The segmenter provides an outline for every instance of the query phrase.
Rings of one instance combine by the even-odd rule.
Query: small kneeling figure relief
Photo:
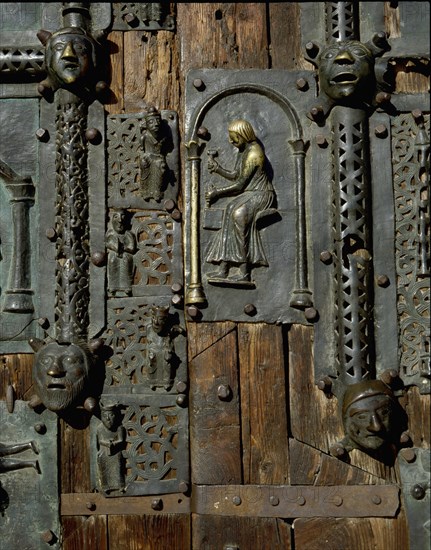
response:
[[[124,210],[119,209],[112,212],[111,217],[111,223],[106,234],[106,246],[108,250],[108,291],[111,296],[116,297],[131,296],[134,270],[133,256],[136,251],[136,240],[134,234],[130,231],[126,229],[126,214]]]
[[[228,126],[229,142],[239,150],[235,168],[232,172],[224,169],[216,161],[213,154],[208,161],[208,168],[211,173],[216,173],[233,183],[225,187],[212,187],[205,194],[208,207],[221,197],[235,197],[230,201],[225,210],[221,229],[216,236],[209,250],[206,261],[220,266],[216,272],[208,274],[208,282],[216,284],[235,284],[254,287],[251,277],[251,267],[256,266],[269,266],[257,225],[258,220],[275,202],[275,191],[268,175],[267,162],[263,149],[258,142],[253,128],[247,120],[235,120]],[[237,268],[238,274],[230,274],[230,268]]]
[[[126,446],[126,430],[121,424],[121,418],[118,404],[108,405],[101,404],[101,424],[97,429],[96,437],[97,459],[97,482],[99,491],[104,494],[108,494],[113,491],[125,492],[125,461],[122,452]]]
[[[169,307],[153,306],[151,309],[151,321],[146,325],[147,347],[147,368],[149,384],[151,389],[162,388],[168,390],[172,387],[175,377],[175,372],[178,360],[174,346],[174,339],[177,335],[186,333],[184,329],[178,325],[171,326],[169,315]]]
[[[168,171],[168,167],[166,161],[166,152],[167,138],[164,134],[161,115],[154,107],[151,107],[145,115],[141,141],[143,151],[140,162],[140,189],[141,195],[147,202],[151,199],[160,202],[163,197],[163,192],[165,188]]]

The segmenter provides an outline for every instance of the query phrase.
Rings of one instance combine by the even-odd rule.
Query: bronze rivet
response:
[[[182,296],[178,295],[179,294],[174,294],[171,299],[171,301],[172,305],[176,306],[180,306],[182,304],[183,300]]]
[[[45,424],[43,423],[37,423],[34,425],[34,429],[37,433],[42,435],[46,433],[47,429]]]
[[[249,303],[244,306],[244,313],[250,316],[252,316],[256,314],[257,312],[257,310],[254,304]]]
[[[95,251],[91,256],[91,260],[93,264],[97,267],[101,267],[105,265],[106,259],[106,253],[101,251]]]
[[[232,503],[236,506],[237,506],[241,505],[242,501],[240,497],[241,496],[235,495],[232,499]]]
[[[46,229],[45,234],[47,238],[51,241],[52,241],[56,240],[57,236],[55,229],[51,227],[51,228]]]
[[[382,501],[382,500],[379,495],[374,495],[372,498],[372,502],[376,505],[380,505]]]
[[[186,402],[187,396],[183,394],[178,394],[176,398],[176,402],[178,406],[183,407],[185,406]]]
[[[388,136],[388,132],[387,128],[384,124],[380,124],[376,126],[374,130],[375,135],[380,138],[384,138]]]
[[[96,353],[101,349],[104,344],[104,342],[103,338],[93,338],[95,339],[91,339],[89,343],[89,347],[92,353]]]
[[[412,489],[411,491],[411,495],[417,500],[421,500],[425,497],[426,493],[426,491],[424,487],[420,484],[416,484]]]
[[[308,307],[310,308],[306,308],[304,312],[305,318],[309,321],[313,321],[317,320],[318,316],[318,313],[316,309],[312,307]]]
[[[298,90],[302,91],[306,91],[309,87],[308,82],[307,80],[303,78],[299,78],[296,82],[296,86]]]
[[[50,136],[48,130],[43,128],[39,128],[36,132],[35,134],[38,140],[42,142],[46,142],[49,140]]]
[[[44,317],[40,317],[37,322],[41,328],[45,329],[49,328],[50,324],[48,318]]]
[[[124,16],[124,20],[128,25],[132,26],[136,26],[138,23],[139,22],[137,17],[133,14],[132,13],[128,13]]]
[[[408,431],[405,431],[401,434],[400,439],[400,443],[405,444],[409,443],[410,441],[410,436]]]
[[[277,496],[271,495],[269,499],[270,503],[272,506],[276,506],[279,505],[279,498]]]
[[[297,504],[300,506],[304,506],[306,504],[306,500],[303,496],[299,496],[297,500]]]
[[[319,105],[311,108],[310,113],[311,117],[315,120],[319,120],[323,115],[323,107]]]
[[[415,120],[422,118],[423,115],[421,110],[419,109],[414,109],[412,112],[412,116],[413,116]]]
[[[232,395],[232,391],[229,385],[227,384],[220,384],[217,389],[217,395],[220,400],[227,400]]]
[[[205,85],[203,81],[201,79],[197,78],[193,80],[193,86],[199,91],[201,91],[205,89]]]
[[[96,508],[96,504],[93,502],[90,501],[86,503],[86,508],[91,511],[94,511]]]
[[[390,385],[394,383],[394,382],[398,377],[398,372],[394,369],[386,369],[380,376],[380,380],[386,384],[386,385]]]
[[[171,291],[175,294],[181,294],[183,291],[183,286],[181,283],[177,282],[174,282],[171,287]]]
[[[327,376],[326,376],[317,381],[317,387],[322,391],[327,391],[331,390],[332,386],[332,380]]]
[[[391,99],[391,94],[390,94],[386,92],[378,92],[376,95],[376,102],[378,105],[382,105],[388,103]]]
[[[162,499],[158,498],[157,499],[153,499],[151,503],[151,508],[154,510],[161,510],[163,507],[163,503]]]
[[[171,212],[175,209],[176,205],[174,200],[170,199],[168,199],[164,201],[164,207],[167,212]]]
[[[334,496],[332,500],[333,504],[338,507],[342,505],[343,504],[343,500],[342,497],[338,496]]]
[[[97,401],[95,398],[91,397],[87,397],[84,402],[83,406],[86,411],[90,413],[91,413],[96,409],[97,405]]]
[[[86,138],[90,143],[95,144],[99,144],[101,141],[101,134],[98,129],[94,128],[90,128],[86,130],[85,135]]]
[[[200,311],[196,306],[192,305],[187,307],[187,314],[193,319],[197,319],[201,316],[201,312]]]
[[[411,448],[406,448],[408,449],[402,449],[400,453],[404,460],[409,463],[413,463],[416,459],[416,455],[415,451]]]
[[[179,393],[184,393],[187,389],[187,383],[183,381],[178,381],[176,385],[176,391]]]
[[[319,47],[313,42],[307,42],[305,46],[307,53],[310,57],[315,57],[317,54],[319,50]]]
[[[327,250],[323,250],[320,254],[320,261],[322,261],[322,263],[329,264],[332,262],[333,257],[331,252]]]
[[[386,287],[389,285],[390,281],[388,276],[384,274],[383,275],[379,275],[377,278],[377,285],[380,287]]]
[[[184,480],[179,482],[178,488],[181,493],[185,493],[188,491],[189,487],[188,483]]]
[[[171,218],[175,221],[180,221],[181,219],[181,213],[176,207],[172,212],[171,214]]]
[[[51,544],[56,538],[55,534],[50,530],[49,529],[41,533],[41,540],[46,543]]]

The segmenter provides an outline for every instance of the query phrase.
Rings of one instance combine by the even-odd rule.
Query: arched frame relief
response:
[[[222,100],[237,102],[234,118],[250,119],[251,108],[244,105],[243,112],[239,113],[238,106],[243,98],[252,97],[264,103],[268,101],[282,111],[291,133],[285,136],[287,146],[283,155],[289,159],[292,176],[289,177],[289,185],[292,181],[293,192],[292,200],[295,212],[294,237],[294,262],[285,267],[294,271],[294,281],[283,298],[283,307],[287,313],[274,319],[259,310],[250,317],[254,320],[271,322],[291,320],[297,322],[304,321],[303,309],[312,306],[312,297],[308,282],[305,206],[305,152],[309,143],[304,139],[304,132],[296,106],[279,91],[273,88],[292,89],[286,82],[275,82],[277,75],[264,71],[265,77],[259,77],[260,81],[270,78],[269,84],[275,88],[262,84],[248,82],[228,86],[207,98],[204,102],[200,101],[196,108],[187,110],[191,115],[187,124],[187,179],[185,201],[187,212],[185,223],[186,291],[186,305],[195,305],[201,309],[206,320],[205,310],[207,306],[211,309],[211,300],[205,291],[202,270],[205,261],[203,254],[201,237],[204,224],[201,203],[201,198],[206,190],[204,186],[202,161],[206,162],[207,155],[203,156],[204,151],[212,153],[208,142],[212,136],[212,131],[222,135],[223,149],[229,150],[227,127],[212,128],[205,128],[206,120],[212,109],[222,109]],[[237,78],[232,71],[216,71],[205,71],[205,77],[212,76],[219,86],[228,79]],[[245,290],[235,313],[230,312],[223,318],[241,318],[244,314],[242,305],[247,303],[250,295]],[[265,151],[271,147],[267,144],[271,137],[272,121],[268,120],[269,133],[262,140]],[[189,77],[188,91],[190,95],[198,93],[192,83],[196,81],[191,73]],[[224,317],[219,307],[215,319]],[[255,128],[257,141],[260,142],[259,128]],[[274,182],[278,203],[281,190],[277,190]],[[208,315],[213,320],[213,313],[209,310]],[[279,282],[271,280],[271,287]],[[218,184],[222,183],[222,179],[217,176]],[[293,78],[285,73],[282,77]],[[299,77],[296,73],[293,82]],[[275,216],[274,225],[278,222]],[[220,164],[225,164],[222,158]],[[298,93],[295,86],[294,93]]]

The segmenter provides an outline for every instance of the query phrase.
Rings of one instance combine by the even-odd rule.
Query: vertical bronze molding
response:
[[[199,201],[200,179],[200,166],[201,162],[200,149],[200,145],[198,141],[193,140],[186,144],[188,153],[187,160],[190,164],[190,227],[186,229],[186,235],[189,235],[190,271],[190,277],[185,296],[185,301],[186,305],[200,304],[201,305],[206,303],[206,297],[203,288],[201,274],[199,228]]]
[[[372,251],[370,210],[371,206],[368,128],[368,119],[365,110],[336,106],[332,114],[332,125],[334,138],[332,154],[333,162],[333,224],[335,251],[335,259],[336,331],[338,343],[338,355],[340,380],[346,385],[374,376],[374,366],[372,318]]]
[[[60,342],[74,342],[87,339],[89,320],[88,308],[89,300],[89,238],[87,146],[85,136],[88,107],[81,99],[66,90],[60,89],[57,93],[56,137],[56,232],[57,236],[56,249],[56,334]]]
[[[5,300],[3,310],[7,312],[25,313],[34,311],[32,296],[31,281],[30,250],[29,219],[29,209],[34,203],[35,188],[30,177],[21,177],[2,161],[0,161],[0,175],[6,182],[6,189],[11,193],[11,205],[13,228],[13,254],[10,267],[8,284],[8,288],[5,293]]]
[[[348,40],[357,39],[358,37],[355,31],[357,27],[356,20],[357,18],[358,2],[326,2],[326,31],[327,43],[334,41]]]
[[[305,191],[305,151],[307,144],[301,139],[288,141],[293,151],[294,156],[296,180],[295,191],[296,215],[296,255],[295,278],[295,288],[292,292],[292,297],[289,306],[302,309],[312,306],[312,294],[308,287],[307,247],[306,224]]]

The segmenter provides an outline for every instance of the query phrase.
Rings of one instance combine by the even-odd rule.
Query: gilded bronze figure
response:
[[[108,494],[113,491],[123,491],[125,488],[125,462],[122,453],[126,446],[126,431],[121,422],[119,406],[115,404],[101,404],[101,423],[97,430],[96,437],[97,454],[98,480],[98,488],[103,494]]]
[[[35,468],[40,474],[40,468],[37,460],[27,460],[8,458],[3,457],[20,453],[30,449],[34,454],[39,454],[39,450],[34,440],[25,443],[7,444],[0,443],[0,473],[27,468]]]
[[[136,251],[136,240],[134,234],[130,231],[126,229],[126,212],[122,209],[117,209],[112,212],[110,226],[106,234],[106,244],[108,251],[108,291],[111,296],[118,297],[131,296],[134,270],[133,256]]]
[[[275,191],[268,175],[265,153],[258,142],[253,128],[247,120],[235,120],[228,126],[229,141],[239,152],[234,171],[229,171],[221,167],[212,155],[208,161],[208,168],[211,173],[215,173],[234,183],[225,187],[212,187],[205,194],[208,207],[219,198],[233,196],[225,210],[221,229],[214,239],[205,261],[219,265],[219,269],[215,272],[208,274],[208,282],[215,284],[232,284],[254,287],[251,277],[251,268],[257,266],[269,266],[257,226],[258,219],[273,205],[275,198]],[[237,268],[238,274],[230,273],[231,268]]]
[[[166,161],[166,138],[163,131],[161,113],[152,106],[145,116],[142,131],[141,143],[143,152],[140,161],[140,189],[142,197],[147,201],[153,199],[158,202],[162,200],[167,178],[168,167]]]
[[[52,342],[45,344],[41,342],[34,342],[35,338],[31,343],[36,352],[33,367],[33,378],[37,394],[44,406],[51,411],[62,411],[76,404],[83,395],[88,380],[91,362],[91,353],[82,346],[75,344],[61,344],[57,342]]]

